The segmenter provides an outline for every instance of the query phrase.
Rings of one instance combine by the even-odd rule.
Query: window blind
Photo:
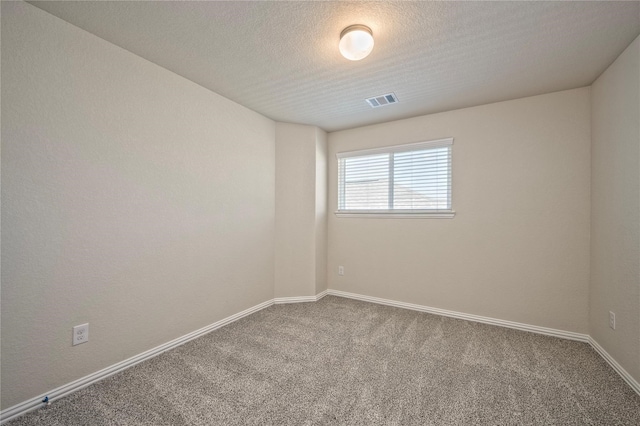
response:
[[[338,212],[389,212],[434,213],[451,211],[451,151],[453,138],[426,142],[338,154]]]

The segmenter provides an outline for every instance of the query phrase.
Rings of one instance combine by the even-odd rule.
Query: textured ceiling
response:
[[[277,121],[311,124],[330,131],[589,85],[640,33],[640,2],[245,2],[148,2],[118,1],[50,2],[29,2],[98,36]],[[355,23],[368,25],[373,30],[375,46],[371,56],[355,63],[344,59],[338,52],[338,38],[342,28]],[[373,109],[365,102],[365,98],[395,92],[399,104]]]

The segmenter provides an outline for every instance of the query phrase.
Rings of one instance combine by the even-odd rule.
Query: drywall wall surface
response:
[[[284,123],[276,123],[276,202],[275,273],[275,298],[314,296],[326,289],[327,227],[326,200],[327,152],[326,132],[314,126]]]
[[[592,124],[591,271],[589,324],[590,334],[636,381],[640,381],[640,38],[637,38],[592,85]],[[609,327],[609,311],[615,312],[616,324],[615,331]]]
[[[316,246],[315,250],[316,264],[316,282],[315,295],[327,290],[327,188],[327,133],[321,129],[316,128],[316,147],[315,160],[316,164],[315,187],[315,214]]]
[[[410,303],[580,333],[587,333],[588,287],[589,278],[590,88],[577,89],[337,132],[329,134],[329,244],[328,254],[329,288]],[[337,153],[362,149],[447,138],[454,138],[452,153],[452,201],[456,216],[452,219],[337,218],[333,213],[337,208]],[[344,276],[337,276],[337,265],[344,265]]]
[[[2,2],[2,331],[2,409],[8,407],[273,298],[275,203],[275,123],[264,117],[23,2]],[[72,326],[89,322],[89,342],[72,348]]]
[[[276,123],[276,195],[275,199],[276,211],[275,264],[275,297],[315,296],[315,241],[316,237],[315,220],[316,128],[311,126],[283,123]]]

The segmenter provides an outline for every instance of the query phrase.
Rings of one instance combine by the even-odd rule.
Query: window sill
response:
[[[437,212],[423,211],[386,211],[338,211],[334,212],[337,218],[372,218],[395,219],[452,219],[455,215],[455,211],[441,211]]]

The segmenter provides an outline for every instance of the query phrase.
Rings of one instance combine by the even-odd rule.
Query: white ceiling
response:
[[[403,118],[590,85],[640,33],[640,2],[328,2],[324,1],[266,2],[234,1],[230,2],[36,1],[31,3],[71,23],[224,96],[277,121],[310,124],[332,131]],[[373,30],[375,46],[371,56],[355,63],[345,59],[337,52],[340,31],[350,24],[366,24]],[[399,104],[373,109],[365,102],[365,98],[395,92]]]

